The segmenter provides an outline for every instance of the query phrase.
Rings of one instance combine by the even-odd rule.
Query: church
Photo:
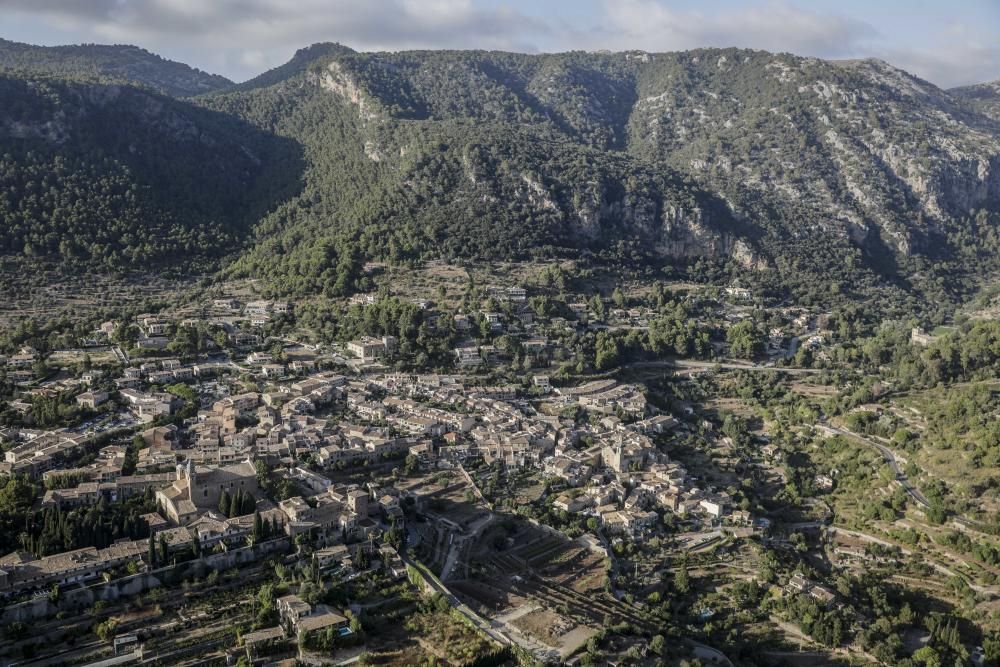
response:
[[[188,525],[207,510],[217,510],[223,492],[228,492],[231,497],[238,489],[257,498],[261,498],[261,491],[258,483],[254,464],[249,460],[228,466],[210,468],[201,466],[196,466],[189,460],[176,466],[176,478],[172,485],[156,492],[156,498],[167,518],[176,525]]]

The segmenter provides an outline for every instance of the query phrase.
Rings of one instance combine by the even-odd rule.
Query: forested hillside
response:
[[[139,84],[167,95],[182,97],[198,95],[231,86],[232,82],[222,76],[206,73],[184,64],[168,60],[135,46],[125,45],[99,45],[95,44],[43,47],[0,39],[0,71],[55,75],[64,78],[98,80]]]
[[[193,106],[129,89],[7,77],[14,105],[4,110],[5,181],[18,193],[6,251],[101,257],[101,251],[57,247],[65,215],[44,214],[41,234],[28,223],[39,216],[24,206],[38,173],[60,170],[60,182],[93,189],[106,204],[100,224],[114,230],[104,245],[120,244],[108,265],[195,251],[233,256],[230,275],[265,278],[275,293],[350,293],[364,261],[412,262],[434,257],[510,259],[543,256],[591,256],[602,262],[717,278],[736,277],[817,300],[850,297],[850,290],[885,288],[931,300],[960,298],[971,276],[999,268],[998,203],[1000,199],[1000,123],[963,93],[950,94],[879,61],[835,62],[735,49],[656,54],[639,52],[533,55],[472,51],[359,53],[338,44],[317,44],[299,51],[290,62],[242,84],[193,99]],[[154,241],[120,231],[155,228]],[[122,127],[126,117],[139,128],[111,134],[101,128]],[[68,209],[49,201],[42,210]]]
[[[352,255],[397,261],[431,256],[522,257],[589,250],[610,259],[683,267],[698,259],[781,286],[791,280],[822,296],[840,285],[890,284],[909,290],[908,276],[924,271],[927,258],[948,273],[992,268],[997,248],[995,208],[1000,191],[1000,143],[997,123],[930,84],[877,61],[835,63],[756,51],[706,50],[669,54],[579,52],[538,56],[492,52],[359,53],[327,43],[302,50],[287,64],[236,90],[213,95],[201,103],[300,142],[309,158],[305,192],[258,227],[258,244],[236,266],[247,274],[273,277],[281,290],[347,289]]]
[[[0,253],[53,259],[70,268],[102,270],[192,262],[221,257],[239,247],[240,239],[274,198],[285,198],[296,186],[302,168],[295,143],[252,128],[237,119],[130,86],[66,82],[47,78],[0,75],[0,199]]]
[[[965,101],[974,109],[1000,122],[1000,80],[952,89],[948,92]]]

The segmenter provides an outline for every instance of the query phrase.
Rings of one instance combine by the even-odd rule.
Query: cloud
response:
[[[76,41],[134,43],[160,54],[241,80],[288,60],[297,49],[319,41],[338,41],[358,50],[477,48],[527,52],[594,49],[665,51],[705,47],[737,46],[828,58],[879,57],[944,87],[1000,77],[1000,21],[981,20],[974,28],[954,22],[938,26],[929,12],[922,16],[917,8],[903,21],[877,19],[878,27],[860,18],[867,13],[861,8],[849,16],[832,1],[824,4],[828,11],[817,10],[818,3],[793,0],[745,0],[741,3],[706,3],[706,10],[691,2],[660,0],[574,0],[562,17],[553,5],[527,0],[0,0],[13,25],[31,25],[42,40],[71,36]],[[902,24],[918,26],[914,32],[900,32]]]
[[[579,48],[579,43],[589,43],[594,48],[670,51],[704,47],[740,47],[832,59],[877,57],[945,88],[1000,78],[1000,21],[976,28],[954,22],[941,26],[933,25],[931,17],[920,23],[919,36],[909,33],[887,34],[868,22],[849,16],[806,9],[783,0],[747,2],[742,6],[722,10],[715,4],[711,12],[676,9],[664,0],[601,0],[602,20],[592,30],[563,35],[565,48]],[[889,25],[886,30],[897,31],[898,25]]]
[[[887,61],[913,74],[946,88],[1000,79],[1000,29],[993,33],[958,23],[944,27],[932,42],[921,49],[887,49],[881,56]]]
[[[318,41],[338,41],[360,50],[392,50],[426,48],[475,48],[538,51],[536,37],[545,35],[549,29],[546,23],[503,6],[491,8],[477,6],[470,0],[297,0],[293,4],[282,0],[59,0],[4,0],[5,8],[55,23],[62,31],[80,35],[79,40],[137,44],[185,62],[195,61],[207,70],[215,67],[236,78],[248,78],[260,72],[260,66],[274,66],[287,60],[296,49]]]
[[[865,40],[878,35],[878,31],[867,23],[852,18],[804,10],[783,2],[773,2],[724,11],[703,12],[675,10],[665,3],[654,0],[603,0],[602,7],[606,18],[605,26],[594,34],[607,48],[669,51],[705,47],[727,47],[734,46],[825,57],[845,57],[853,55],[855,46]]]

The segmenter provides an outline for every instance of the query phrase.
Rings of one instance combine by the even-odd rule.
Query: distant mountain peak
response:
[[[320,42],[298,49],[289,61],[248,80],[236,86],[240,90],[251,90],[277,84],[287,80],[305,71],[313,64],[325,58],[337,55],[356,54],[357,52],[348,47],[336,42]]]
[[[179,62],[171,61],[135,45],[111,45],[89,44],[54,46],[49,47],[26,44],[0,39],[0,70],[19,71],[35,74],[45,74],[68,79],[82,79],[124,82],[146,86],[158,92],[175,97],[190,97],[230,87],[234,83],[224,77],[208,73]]]

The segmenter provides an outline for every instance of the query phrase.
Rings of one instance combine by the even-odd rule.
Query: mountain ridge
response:
[[[743,49],[705,49],[659,54],[640,51],[530,55],[495,51],[416,51],[362,53],[336,43],[319,43],[299,50],[288,62],[246,82],[194,98],[193,104],[299,146],[305,165],[301,190],[270,207],[253,226],[232,269],[233,274],[266,278],[275,291],[347,293],[356,285],[362,260],[415,261],[431,258],[519,258],[592,255],[601,261],[646,263],[658,271],[753,277],[781,290],[792,284],[823,297],[821,284],[872,285],[886,281],[909,289],[914,276],[934,289],[934,277],[993,270],[1000,181],[1000,132],[997,121],[969,103],[967,96],[944,90],[879,60],[832,61]]]
[[[528,55],[485,51],[416,51],[370,54],[341,50],[299,65],[291,78],[275,84],[318,87],[336,97],[358,125],[352,141],[362,145],[369,160],[406,169],[399,132],[423,126],[427,132],[468,132],[467,124],[529,127],[542,140],[620,154],[662,173],[677,173],[724,197],[737,218],[758,218],[757,237],[768,233],[754,207],[787,208],[807,201],[819,225],[872,253],[887,250],[905,257],[935,251],[958,219],[995,198],[1000,189],[995,125],[973,113],[943,90],[884,63],[868,60],[840,63],[739,49],[706,49],[668,54],[637,52]],[[615,182],[608,187],[576,188],[570,195],[579,205],[561,207],[563,219],[575,221],[574,231],[590,239],[601,235],[602,222],[643,218],[640,227],[667,226],[660,203],[614,195]],[[521,173],[526,199],[542,202],[541,214],[561,208],[544,191],[546,177],[558,188],[559,174],[552,172],[539,178]],[[935,144],[908,128],[948,120]],[[475,151],[456,159],[475,172]],[[691,257],[699,253],[667,251],[666,257]],[[856,137],[855,127],[866,126],[866,136]],[[771,233],[798,233],[786,226]],[[749,266],[762,264],[752,251]],[[795,162],[805,162],[806,169],[799,174]],[[706,255],[719,255],[708,242]]]
[[[39,46],[0,39],[0,70],[19,71],[35,74],[48,74],[69,78],[92,78],[145,85],[160,93],[176,97],[189,97],[233,86],[233,82],[219,75],[208,73],[179,62],[172,61],[134,45],[111,45],[89,44],[50,46]]]
[[[8,254],[55,258],[75,268],[118,269],[176,264],[179,256],[193,262],[229,254],[249,228],[248,218],[257,219],[256,204],[283,187],[283,180],[296,178],[293,147],[272,135],[254,130],[236,119],[142,88],[119,84],[59,80],[48,77],[15,76],[0,71],[0,94],[7,103],[0,110],[0,181],[5,196],[0,197],[0,218],[3,222],[0,250]]]
[[[995,120],[1000,121],[1000,79],[997,80],[950,89],[950,93],[963,99],[975,109]]]

